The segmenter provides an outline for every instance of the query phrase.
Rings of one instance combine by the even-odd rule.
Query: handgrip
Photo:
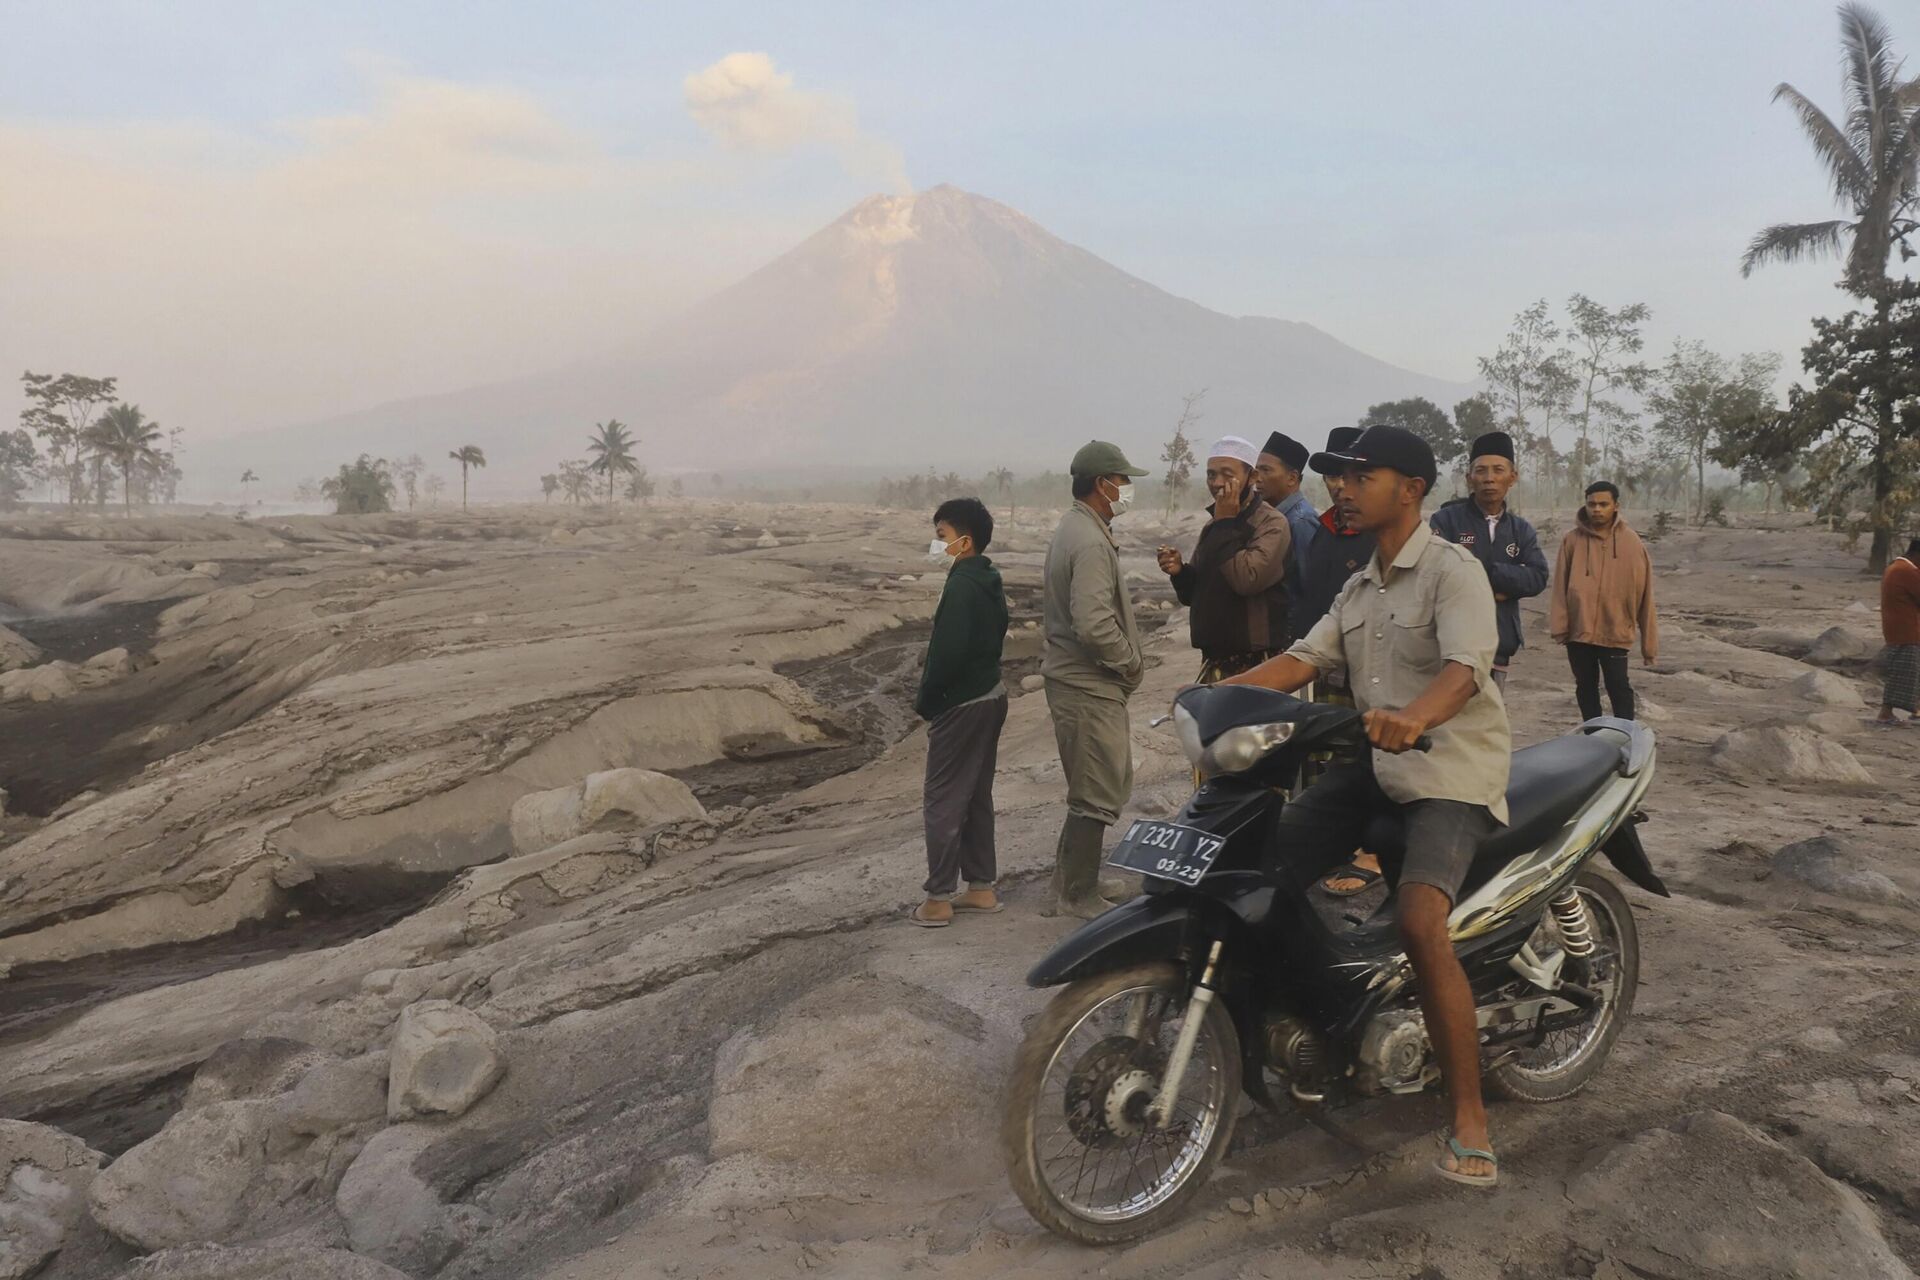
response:
[[[1430,735],[1422,734],[1415,741],[1411,749],[1420,752],[1430,752],[1433,746],[1433,740]]]

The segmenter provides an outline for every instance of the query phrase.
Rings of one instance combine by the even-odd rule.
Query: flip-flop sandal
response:
[[[1318,886],[1322,892],[1336,898],[1349,898],[1364,892],[1382,879],[1381,872],[1350,863],[1322,878]],[[1359,880],[1360,884],[1351,888],[1333,888],[1331,882],[1348,879]]]
[[[953,901],[952,908],[955,914],[993,914],[1001,912],[1005,909],[1005,902],[996,898],[993,905],[984,907],[961,904],[957,899]]]
[[[1498,1184],[1498,1158],[1491,1152],[1466,1147],[1450,1135],[1446,1140],[1446,1145],[1458,1165],[1470,1159],[1485,1160],[1495,1167],[1487,1174],[1472,1175],[1460,1172],[1458,1168],[1448,1169],[1440,1160],[1435,1162],[1434,1169],[1441,1177],[1465,1185],[1482,1188],[1492,1188]]]
[[[948,927],[952,922],[951,917],[944,919],[935,919],[926,917],[921,914],[921,908],[924,904],[912,907],[907,914],[907,919],[911,924],[925,928],[941,928]]]

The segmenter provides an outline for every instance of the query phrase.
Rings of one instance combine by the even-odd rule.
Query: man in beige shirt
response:
[[[1353,527],[1377,535],[1377,551],[1365,570],[1350,580],[1326,615],[1287,653],[1227,683],[1249,683],[1292,693],[1324,672],[1344,668],[1374,749],[1371,765],[1335,767],[1284,808],[1276,838],[1288,883],[1302,890],[1357,846],[1370,814],[1397,805],[1406,825],[1406,854],[1389,872],[1397,884],[1399,926],[1415,975],[1426,1026],[1453,1106],[1453,1132],[1438,1169],[1453,1180],[1491,1186],[1498,1176],[1483,1102],[1474,997],[1449,935],[1448,918],[1478,846],[1504,822],[1512,740],[1502,697],[1490,674],[1499,639],[1493,597],[1485,572],[1468,549],[1433,536],[1420,512],[1437,473],[1432,450],[1420,437],[1399,428],[1373,425],[1341,453],[1317,455],[1313,462],[1343,468],[1342,516]],[[1432,737],[1429,752],[1412,751],[1423,734]]]

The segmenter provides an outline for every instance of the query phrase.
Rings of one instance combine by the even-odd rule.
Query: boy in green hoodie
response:
[[[1009,618],[1001,577],[984,553],[992,540],[993,516],[977,498],[947,500],[936,510],[929,557],[948,567],[948,577],[936,612],[915,710],[929,725],[923,805],[929,876],[924,886],[927,897],[908,917],[922,927],[945,927],[957,913],[993,913],[1003,909],[993,886],[997,878],[992,791],[999,739],[1008,713],[1008,693],[1001,679],[1000,664]],[[960,876],[967,879],[966,892],[957,892]]]

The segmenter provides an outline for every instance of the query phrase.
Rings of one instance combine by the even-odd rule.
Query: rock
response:
[[[1805,726],[1827,737],[1846,737],[1855,735],[1863,728],[1862,719],[1856,714],[1839,711],[1822,711],[1808,714],[1805,719]]]
[[[1230,1212],[1240,1215],[1251,1215],[1254,1210],[1254,1204],[1249,1200],[1242,1197],[1234,1197],[1228,1201],[1227,1206]]]
[[[1020,687],[1023,692],[1035,692],[1044,689],[1045,680],[1040,674],[1031,674],[1022,678],[1020,682]]]
[[[126,1280],[407,1280],[406,1274],[375,1260],[341,1249],[308,1246],[271,1244],[255,1246],[198,1245],[166,1250],[138,1260],[126,1274]]]
[[[1712,746],[1709,759],[1720,770],[1737,775],[1794,782],[1872,784],[1872,776],[1845,747],[1802,726],[1766,725],[1724,733]]]
[[[1788,691],[1797,697],[1831,706],[1857,708],[1865,704],[1857,687],[1850,681],[1832,672],[1815,670],[1810,671],[1787,684]]]
[[[384,1118],[386,1112],[390,1070],[388,1054],[374,1053],[351,1059],[329,1059],[311,1068],[277,1103],[278,1116],[290,1132],[304,1136],[320,1136]]]
[[[220,562],[204,561],[191,565],[189,572],[196,575],[212,579],[218,579],[222,576],[223,567]]]
[[[72,675],[76,669],[72,664],[60,661],[38,666],[0,674],[0,702],[13,701],[43,702],[70,696],[78,689]]]
[[[515,848],[521,852],[534,852],[597,830],[651,826],[668,822],[704,820],[708,814],[687,785],[669,776],[644,769],[628,768],[592,773],[579,785],[532,793],[517,800],[510,810],[509,825]]]
[[[1635,700],[1635,718],[1640,721],[1652,723],[1661,723],[1671,720],[1672,712],[1636,691]]]
[[[86,662],[82,669],[83,675],[98,678],[121,678],[131,673],[134,668],[133,659],[125,647],[117,647],[95,655]]]
[[[1873,613],[1875,610],[1864,602],[1856,601],[1849,604],[1844,611],[1849,614],[1865,615]]]
[[[6,813],[6,804],[8,797],[8,793],[4,788],[0,788],[0,818],[4,818]]]
[[[901,583],[914,583],[918,581],[918,577],[910,575],[902,575],[896,580]]]
[[[428,1114],[459,1116],[485,1096],[504,1075],[506,1065],[499,1054],[493,1029],[474,1013],[448,1000],[428,1000],[412,1004],[402,1011],[393,1036],[386,1108],[389,1119],[400,1120]]]
[[[1890,1249],[1873,1211],[1855,1193],[1739,1119],[1714,1111],[1691,1115],[1673,1129],[1653,1129],[1608,1150],[1569,1183],[1566,1198],[1600,1220],[1570,1219],[1577,1243],[1603,1247],[1632,1274],[1713,1274],[1764,1280],[1843,1275],[1854,1280],[1910,1280],[1911,1274]]]
[[[0,1120],[0,1280],[21,1280],[35,1272],[64,1246],[86,1209],[88,1191],[103,1157],[79,1138],[51,1127],[17,1120]]]
[[[334,1203],[345,1224],[352,1250],[413,1274],[427,1274],[439,1269],[464,1243],[460,1222],[413,1168],[426,1146],[430,1136],[415,1125],[387,1129],[370,1141],[341,1179]]]
[[[0,673],[28,666],[41,660],[42,652],[38,647],[4,626],[0,626]]]
[[[1841,626],[1834,626],[1821,633],[1805,655],[1808,661],[1822,664],[1867,657],[1877,649],[1878,645]]]
[[[781,544],[779,539],[769,531],[763,531],[755,542],[756,547],[764,549],[778,548]]]
[[[1771,863],[1774,874],[1807,885],[1820,891],[1863,901],[1890,903],[1902,901],[1904,896],[1892,880],[1883,874],[1864,867],[1849,845],[1839,836],[1823,835],[1784,846],[1774,854]]]
[[[199,1068],[181,1103],[182,1110],[193,1110],[222,1102],[270,1097],[288,1091],[319,1065],[339,1061],[335,1056],[302,1041],[281,1037],[254,1037],[228,1041],[215,1050]]]
[[[116,1237],[146,1252],[187,1244],[223,1241],[250,1223],[249,1200],[269,1162],[267,1149],[272,1127],[271,1104],[259,1099],[216,1103],[176,1114],[159,1133],[120,1156],[93,1182],[90,1199],[94,1219]]]

